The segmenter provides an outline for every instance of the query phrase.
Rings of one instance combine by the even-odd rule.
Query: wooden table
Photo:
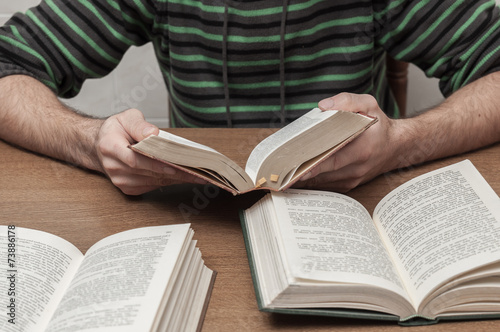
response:
[[[218,273],[204,325],[204,331],[329,331],[333,330],[354,331],[385,331],[406,329],[392,323],[388,323],[319,317],[295,316],[264,313],[258,311],[237,210],[249,207],[263,195],[258,192],[235,197],[214,187],[185,185],[169,187],[136,197],[125,196],[103,176],[18,149],[0,141],[1,168],[0,185],[0,225],[12,224],[47,231],[67,239],[84,252],[94,243],[111,234],[137,227],[188,222],[192,223],[196,238],[207,265]],[[372,181],[351,191],[349,195],[361,202],[371,213],[378,201],[393,188],[420,174],[467,158],[471,160],[497,193],[500,193],[500,143],[475,152],[422,165],[380,176]],[[243,166],[250,151],[259,141],[271,133],[272,129],[176,129],[173,133],[207,144],[232,158]],[[412,332],[423,331],[500,331],[500,320],[443,323],[432,326],[410,328]],[[433,145],[423,144],[421,151],[417,151],[415,157],[426,152]]]

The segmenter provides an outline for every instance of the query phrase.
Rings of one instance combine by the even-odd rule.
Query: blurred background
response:
[[[72,107],[89,114],[100,116],[108,116],[130,108],[138,108],[144,113],[148,121],[160,127],[168,127],[168,95],[150,44],[140,47],[134,47],[129,50],[120,64],[110,75],[98,80],[89,80],[85,83],[81,92],[77,97],[64,101]],[[407,114],[411,115],[418,111],[434,106],[442,101],[443,97],[439,90],[437,78],[427,78],[421,70],[410,64],[409,71],[407,106]],[[23,0],[7,1],[0,2],[0,25],[4,24],[12,14],[18,11],[24,11],[40,2],[40,0]],[[498,5],[500,0],[496,0]]]

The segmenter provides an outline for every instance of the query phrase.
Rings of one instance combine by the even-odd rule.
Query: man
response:
[[[47,0],[24,15],[16,13],[0,33],[0,137],[15,144],[104,173],[126,194],[139,194],[171,183],[199,181],[171,168],[133,153],[126,145],[157,132],[157,128],[145,121],[140,110],[128,110],[104,120],[89,118],[70,110],[59,102],[55,94],[69,98],[77,93],[85,79],[103,76],[113,69],[130,46],[152,42],[172,100],[171,121],[172,126],[211,126],[256,127],[285,125],[318,104],[320,108],[365,112],[380,119],[377,124],[302,179],[301,186],[346,191],[389,170],[474,149],[500,140],[500,101],[498,96],[500,56],[500,18],[494,1],[383,1],[269,0],[262,1],[210,0],[139,0],[77,1]],[[415,63],[431,75],[441,78],[441,90],[448,98],[443,104],[414,118],[398,120],[396,104],[389,92],[385,75],[385,52],[398,59]]]

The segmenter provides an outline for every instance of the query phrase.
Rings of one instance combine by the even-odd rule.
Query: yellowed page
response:
[[[268,137],[258,144],[251,153],[246,164],[245,171],[250,177],[254,183],[257,183],[257,174],[262,164],[271,153],[283,144],[319,123],[334,115],[338,111],[327,111],[323,112],[319,108],[315,108],[272,135]]]

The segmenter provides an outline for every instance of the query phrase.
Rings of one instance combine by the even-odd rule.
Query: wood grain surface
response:
[[[500,331],[500,320],[449,322],[431,326],[404,328],[392,323],[331,318],[283,315],[259,312],[252,282],[238,214],[238,210],[248,208],[262,196],[263,192],[254,192],[235,197],[212,186],[194,185],[181,185],[169,187],[136,197],[126,196],[113,186],[108,179],[101,175],[19,149],[0,141],[1,168],[0,185],[0,224],[43,230],[60,236],[73,243],[83,252],[100,239],[118,232],[138,227],[189,222],[192,226],[206,264],[218,273],[204,325],[203,331],[397,331],[410,328],[412,332],[423,331]],[[382,175],[368,183],[350,191],[348,195],[360,201],[371,213],[379,200],[392,189],[406,181],[425,172],[469,158],[498,194],[500,191],[500,143],[471,153],[424,164]],[[274,131],[269,129],[171,129],[173,133],[208,145],[225,154],[243,166],[250,152],[258,142]],[[432,148],[432,143],[422,145],[422,150],[415,153],[415,161]]]

